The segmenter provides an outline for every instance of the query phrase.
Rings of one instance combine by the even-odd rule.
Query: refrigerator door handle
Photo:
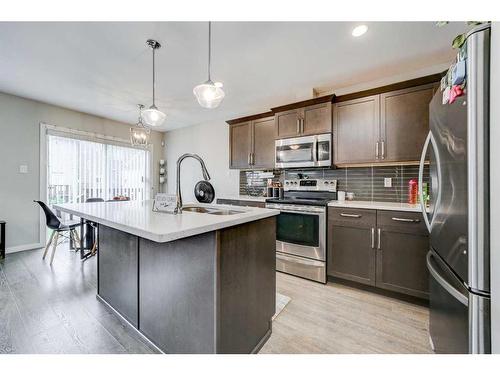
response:
[[[457,290],[440,275],[439,271],[436,270],[432,264],[432,255],[430,250],[427,255],[427,267],[431,275],[447,292],[464,305],[467,307],[469,303],[468,298],[461,293]]]
[[[421,157],[419,165],[418,182],[418,187],[419,199],[424,220],[427,229],[430,234],[430,230],[431,232],[430,223],[427,214],[426,208],[426,204],[424,200],[423,193],[423,171],[425,162],[425,158],[427,151],[431,138],[431,132],[429,131],[423,146]]]
[[[429,144],[431,144],[433,150],[436,158],[436,165],[438,185],[438,190],[436,199],[434,205],[434,212],[439,205],[441,198],[442,179],[441,178],[441,163],[439,155],[436,141],[431,131],[429,131],[423,147],[420,161],[419,165],[418,184],[418,191],[420,204],[425,224],[430,234],[433,221],[435,215],[433,214],[430,220],[427,214],[426,205],[423,198],[423,173],[425,162],[425,156],[426,156]]]

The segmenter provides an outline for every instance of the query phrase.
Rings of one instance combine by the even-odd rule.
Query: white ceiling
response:
[[[271,107],[311,97],[313,88],[325,89],[355,84],[380,77],[396,75],[449,61],[454,54],[450,47],[452,39],[466,28],[464,23],[452,23],[440,29],[432,22],[370,22],[368,33],[358,39],[351,36],[352,27],[360,23],[346,22],[218,22],[212,24],[212,78],[224,83],[226,98],[219,108],[212,110],[200,108],[192,93],[192,88],[207,79],[207,23],[193,22],[73,23],[14,23],[0,22],[0,91],[17,95],[129,123],[137,119],[136,103],[151,104],[151,52],[145,44],[146,39],[155,38],[163,45],[157,54],[157,106],[168,114],[161,131],[213,121],[221,121],[240,116],[266,111]]]

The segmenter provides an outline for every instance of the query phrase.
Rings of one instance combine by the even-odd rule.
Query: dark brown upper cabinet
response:
[[[432,84],[385,93],[380,96],[380,121],[381,160],[390,162],[393,161],[414,161],[419,160],[423,145],[429,130],[429,104],[432,98],[436,86]]]
[[[251,139],[252,133],[252,126],[250,121],[240,123],[231,125],[229,129],[230,155],[230,168],[241,169],[249,168],[251,164],[251,151],[252,143]]]
[[[275,160],[275,144],[274,140],[275,128],[275,122],[274,117],[265,117],[267,118],[258,119],[253,121],[253,154],[252,167],[259,168],[274,168]]]
[[[363,163],[369,163],[376,160],[376,149],[379,136],[379,105],[380,99],[378,95],[342,102],[335,104],[333,113],[334,121],[334,159],[336,165]]]
[[[275,116],[275,138],[277,139],[328,133],[332,132],[332,101],[335,96],[331,95],[274,108],[271,109]]]
[[[435,75],[380,88],[338,97],[333,109],[334,161],[335,166],[362,165],[378,163],[386,164],[418,162],[425,138],[429,130],[429,104],[437,86],[436,80],[439,76]],[[419,82],[426,84],[415,85]]]
[[[275,124],[274,117],[271,111],[263,114],[227,121],[229,125],[229,149],[230,154],[229,161],[231,169],[270,168],[274,168],[274,146]]]

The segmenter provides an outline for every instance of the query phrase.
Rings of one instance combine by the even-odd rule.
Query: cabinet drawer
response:
[[[344,223],[346,224],[360,226],[370,226],[374,227],[376,224],[376,211],[367,209],[340,208],[336,208],[330,207],[328,211],[329,218],[333,223],[340,224]]]
[[[421,213],[417,212],[395,211],[386,211],[378,210],[377,213],[377,225],[380,227],[391,227],[405,232],[420,233],[428,233]]]

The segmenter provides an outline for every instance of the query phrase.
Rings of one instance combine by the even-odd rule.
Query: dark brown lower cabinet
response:
[[[369,285],[375,285],[376,271],[376,253],[374,249],[375,243],[374,235],[376,223],[376,212],[372,210],[329,208],[328,217],[328,243],[327,270],[329,275]]]
[[[376,286],[386,289],[422,298],[428,298],[428,290],[429,282],[426,264],[426,255],[429,249],[429,241],[427,232],[420,213],[391,211],[377,211],[377,268]]]
[[[428,235],[420,214],[414,212],[329,208],[327,273],[331,276],[361,283],[421,298],[428,298],[428,273],[425,261],[429,246]]]

